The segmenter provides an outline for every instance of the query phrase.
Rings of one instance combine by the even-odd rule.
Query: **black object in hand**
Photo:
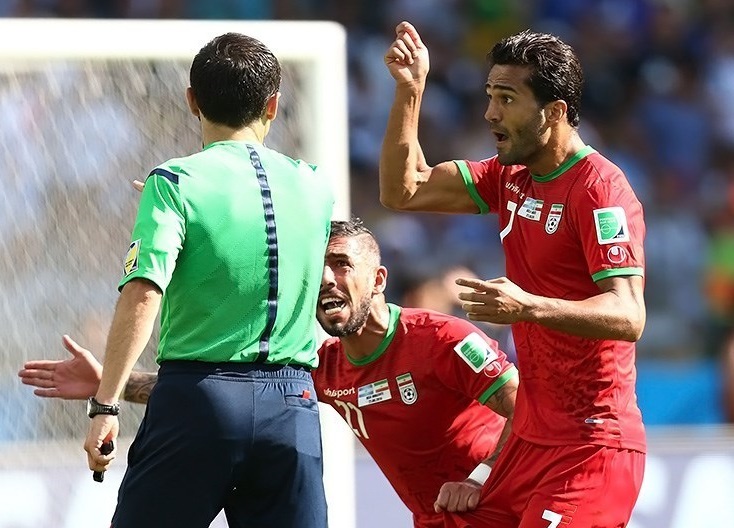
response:
[[[100,447],[100,452],[104,455],[110,454],[114,448],[114,444],[112,440],[103,443]],[[103,482],[104,478],[104,471],[93,471],[93,480],[97,482]]]

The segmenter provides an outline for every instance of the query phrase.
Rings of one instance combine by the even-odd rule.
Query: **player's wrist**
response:
[[[491,468],[486,462],[480,462],[477,466],[469,475],[466,480],[470,481],[482,487],[491,473]]]

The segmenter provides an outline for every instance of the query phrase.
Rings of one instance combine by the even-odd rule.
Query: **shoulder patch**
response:
[[[129,248],[124,260],[124,275],[127,276],[138,269],[138,261],[141,239],[137,239],[130,244]]]
[[[479,373],[491,362],[499,358],[497,353],[481,336],[473,331],[454,347],[455,352],[470,366],[475,373]]]
[[[596,209],[593,212],[598,242],[600,245],[611,244],[621,242],[628,242],[630,239],[626,216],[624,208],[618,207],[612,207]]]

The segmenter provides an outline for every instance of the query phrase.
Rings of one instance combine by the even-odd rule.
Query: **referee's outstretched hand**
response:
[[[23,369],[18,372],[21,382],[27,385],[35,387],[34,394],[40,397],[51,398],[60,398],[68,400],[84,400],[96,394],[102,374],[102,366],[90,352],[79,345],[69,335],[64,335],[61,340],[63,345],[72,357],[65,360],[32,360],[25,363]]]

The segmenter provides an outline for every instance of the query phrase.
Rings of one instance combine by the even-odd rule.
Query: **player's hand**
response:
[[[23,369],[17,373],[23,384],[37,387],[34,391],[35,396],[68,399],[85,399],[96,394],[102,374],[102,366],[89,351],[83,348],[65,334],[62,338],[63,346],[71,353],[72,358],[65,360],[34,360],[26,362]]]
[[[470,288],[474,291],[460,293],[458,297],[463,302],[461,306],[470,320],[499,324],[509,324],[525,320],[532,305],[533,296],[526,292],[506,277],[501,277],[485,281],[473,278],[460,278],[456,280],[456,284]]]
[[[144,182],[140,181],[136,179],[132,181],[132,185],[138,192],[142,192],[142,191],[144,187]]]
[[[396,38],[389,47],[384,57],[384,61],[393,78],[400,84],[424,84],[430,67],[428,51],[416,29],[410,23],[403,21],[396,28]]]
[[[446,512],[464,512],[474,510],[477,506],[479,502],[482,486],[469,478],[461,482],[450,482],[444,483],[440,489],[438,497],[434,504],[434,508],[437,513]]]
[[[104,414],[100,414],[92,418],[86,440],[84,444],[84,448],[87,453],[88,463],[89,470],[104,472],[115,457],[116,453],[117,438],[119,431],[119,421],[117,416]],[[114,442],[113,450],[109,454],[105,455],[101,453],[100,449],[103,443],[111,440]]]

